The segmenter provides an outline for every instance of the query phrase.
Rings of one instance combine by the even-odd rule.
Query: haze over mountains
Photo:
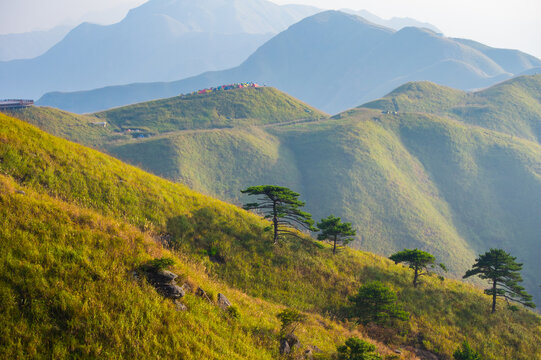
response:
[[[59,43],[44,54],[34,59],[0,63],[0,97],[13,97],[36,98],[48,91],[56,90],[69,91],[136,82],[149,81],[169,81],[195,75],[208,70],[223,69],[237,65],[269,38],[301,19],[318,11],[313,7],[297,5],[279,6],[266,0],[205,0],[199,1],[177,0],[152,0],[130,11],[122,21],[116,24],[105,26],[84,23],[73,30]]]
[[[209,72],[179,81],[164,83],[136,84],[72,93],[50,93],[43,96],[38,103],[77,112],[90,112],[131,103],[170,96],[212,86],[234,82],[254,81],[278,88],[300,99],[329,113],[336,113],[385,95],[391,90],[408,81],[426,80],[460,89],[475,89],[485,87],[541,65],[541,60],[518,51],[490,48],[478,43],[444,37],[428,29],[409,27],[397,31],[371,23],[362,18],[336,11],[326,11],[300,21],[264,44],[239,66],[228,70]]]
[[[49,30],[28,32],[29,33],[7,34],[0,34],[0,61],[8,61],[18,59],[30,59],[38,56],[44,53],[63,38],[72,28],[68,26],[59,26]]]
[[[405,27],[413,27],[426,28],[431,30],[437,33],[443,33],[437,27],[432,24],[424,22],[419,21],[411,18],[395,17],[388,19],[383,19],[378,16],[373,14],[366,10],[341,9],[340,11],[343,12],[359,16],[375,24],[394,29],[395,30],[400,30]]]

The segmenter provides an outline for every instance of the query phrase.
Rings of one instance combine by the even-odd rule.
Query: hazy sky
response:
[[[0,0],[0,34],[25,32],[29,31],[49,29],[58,25],[76,25],[82,22],[87,21],[103,23],[113,23],[121,20],[129,9],[146,2],[148,0]]]
[[[342,8],[365,9],[383,18],[398,17],[411,17],[421,21],[429,22],[438,27],[448,36],[469,38],[493,46],[520,49],[541,58],[541,0],[332,0],[271,0],[276,3],[299,3],[308,4],[327,9],[331,8],[338,9]],[[119,21],[129,8],[145,2],[147,0],[0,0],[0,33],[26,32],[36,29],[44,29],[67,23],[75,24],[84,20],[105,23]]]

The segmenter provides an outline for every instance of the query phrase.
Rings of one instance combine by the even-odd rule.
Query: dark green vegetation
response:
[[[481,356],[474,350],[471,347],[467,341],[466,341],[460,346],[462,347],[458,349],[454,352],[453,357],[456,360],[482,360]]]
[[[288,308],[289,309],[285,309],[278,314],[277,313],[277,317],[280,321],[281,325],[280,332],[281,335],[285,335],[289,333],[293,333],[299,325],[306,321],[306,316],[297,310]]]
[[[406,249],[390,256],[390,259],[396,263],[404,263],[408,265],[410,269],[414,271],[413,283],[414,287],[417,287],[419,281],[419,277],[428,274],[429,267],[434,265],[435,260],[434,256],[426,252],[416,249],[411,250]]]
[[[330,256],[331,248],[306,237],[286,241],[280,246],[272,245],[272,236],[264,231],[269,223],[234,206],[198,194],[186,188],[143,172],[102,154],[50,136],[20,121],[0,114],[0,234],[1,346],[7,357],[118,357],[144,358],[149,356],[221,359],[225,354],[230,358],[276,358],[280,324],[276,316],[286,307],[293,307],[307,315],[307,320],[295,331],[302,343],[317,345],[328,359],[348,337],[364,337],[365,328],[331,320],[328,315],[339,315],[351,296],[365,283],[377,279],[399,293],[399,300],[411,315],[403,334],[379,339],[391,345],[373,341],[382,355],[390,354],[396,346],[403,347],[402,358],[407,359],[417,347],[450,357],[465,338],[485,356],[496,359],[530,359],[538,354],[541,341],[538,316],[522,309],[500,311],[496,317],[487,317],[489,301],[479,290],[465,284],[428,277],[420,288],[412,289],[407,269],[379,256],[346,248],[335,256]],[[132,272],[140,266],[161,258],[174,258],[173,270],[188,281],[204,288],[213,299],[218,292],[225,293],[241,314],[236,320],[209,303],[190,294],[186,296],[187,312],[177,312],[171,302],[163,300],[151,286],[134,278]],[[176,245],[173,253],[161,247],[163,242]]]
[[[511,301],[518,302],[529,307],[536,307],[532,300],[532,296],[527,293],[519,283],[523,281],[520,272],[523,264],[516,263],[516,257],[513,257],[501,249],[492,249],[478,257],[470,270],[469,269],[463,277],[466,278],[477,275],[482,279],[491,281],[491,288],[485,290],[485,294],[492,296],[492,313],[496,312],[496,298],[501,297]]]
[[[316,231],[317,229],[313,227],[314,222],[310,214],[299,209],[306,204],[298,199],[300,195],[290,189],[283,187],[271,185],[263,185],[259,186],[253,186],[241,191],[241,193],[258,196],[257,202],[247,203],[242,207],[246,210],[254,210],[263,214],[266,219],[270,220],[272,225],[268,228],[273,230],[273,240],[276,245],[279,236],[289,235],[292,236],[299,236],[296,232],[291,230],[293,228]]]
[[[375,346],[360,339],[356,338],[350,338],[346,340],[345,344],[338,347],[338,360],[379,360],[383,359],[375,352]]]
[[[492,247],[502,248],[514,255],[523,265],[524,285],[538,303],[541,299],[538,276],[541,270],[536,254],[540,252],[538,220],[541,216],[541,149],[534,134],[541,115],[539,88],[541,79],[540,75],[517,78],[477,93],[467,93],[426,83],[407,84],[380,101],[332,117],[292,124],[285,123],[213,129],[198,129],[179,131],[143,139],[131,139],[132,135],[122,134],[126,140],[107,141],[99,147],[119,158],[170,179],[184,183],[196,190],[240,205],[248,201],[238,191],[254,184],[276,184],[296,190],[307,204],[306,209],[317,220],[332,213],[351,222],[358,234],[352,246],[388,256],[405,248],[427,251],[448,265],[450,274],[458,278],[474,263],[476,255]],[[34,117],[44,109],[36,108],[25,120],[35,123]],[[53,127],[53,122],[41,125],[46,131]],[[84,136],[73,139],[88,144]],[[150,121],[148,132],[157,131]],[[522,132],[507,132],[514,126]],[[398,109],[398,114],[381,113]],[[470,114],[461,118],[458,114]]]
[[[329,240],[333,242],[333,255],[336,254],[337,243],[341,243],[342,245],[346,245],[355,239],[350,236],[356,236],[356,231],[352,227],[351,223],[342,223],[340,218],[335,216],[331,214],[326,218],[322,219],[317,225],[318,229],[322,232],[317,236],[318,240]]]
[[[404,321],[408,319],[409,315],[407,312],[403,311],[402,306],[397,303],[397,296],[395,292],[387,287],[379,281],[372,281],[361,286],[357,294],[349,298],[353,304],[351,310],[351,316],[355,318],[361,323],[365,324],[374,323],[382,325],[387,325],[394,320],[400,320]]]

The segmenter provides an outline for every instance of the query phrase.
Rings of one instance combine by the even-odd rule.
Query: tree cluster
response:
[[[264,213],[264,217],[272,222],[273,236],[274,243],[277,243],[279,236],[285,234],[299,236],[294,232],[289,229],[299,227],[309,230],[316,231],[317,229],[313,226],[314,222],[310,214],[301,210],[305,203],[299,200],[299,194],[287,188],[273,185],[261,185],[259,186],[253,186],[241,191],[241,193],[260,196],[257,202],[248,203],[243,206],[244,210],[259,210]]]
[[[317,223],[318,228],[314,227],[314,221],[310,214],[301,210],[305,203],[299,200],[299,194],[287,188],[273,185],[260,185],[241,190],[244,194],[260,196],[255,202],[245,204],[243,209],[261,211],[266,219],[271,220],[271,225],[267,230],[273,230],[273,240],[276,244],[280,236],[285,235],[299,236],[293,228],[315,231],[321,230],[317,237],[318,240],[330,240],[333,244],[333,254],[335,254],[338,244],[346,245],[353,240],[352,236],[357,234],[350,223],[342,223],[340,218],[331,214]],[[519,283],[523,281],[520,274],[522,264],[517,263],[515,258],[501,249],[493,249],[478,257],[473,267],[462,277],[466,278],[477,275],[482,279],[490,280],[491,288],[485,290],[486,294],[492,296],[492,313],[496,312],[496,301],[497,297],[520,303],[528,307],[535,307],[531,297]],[[431,269],[435,269],[435,257],[430,253],[417,249],[405,249],[389,256],[396,263],[405,263],[414,271],[413,286],[417,288],[421,276],[429,274]],[[446,271],[445,266],[440,263],[440,268]]]
[[[288,188],[272,185],[259,185],[250,187],[240,191],[244,194],[260,196],[256,202],[247,203],[242,207],[246,210],[254,210],[262,212],[265,218],[270,220],[272,225],[267,230],[273,230],[273,240],[276,244],[280,236],[287,235],[298,236],[295,231],[290,230],[293,228],[315,231],[322,230],[318,236],[318,240],[330,240],[333,244],[333,254],[335,254],[339,243],[346,245],[354,239],[350,236],[355,236],[356,232],[352,227],[351,223],[342,223],[340,218],[333,215],[321,220],[317,225],[319,227],[314,227],[314,221],[310,214],[300,209],[306,204],[298,199],[300,195]]]

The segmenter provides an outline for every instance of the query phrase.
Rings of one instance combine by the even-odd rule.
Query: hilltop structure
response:
[[[236,83],[227,85],[223,85],[216,87],[212,87],[192,92],[193,93],[191,93],[187,95],[203,94],[210,93],[218,91],[222,91],[235,89],[246,88],[255,88],[262,87],[258,84],[253,82],[247,82],[243,83]],[[183,96],[184,94],[180,95]]]
[[[34,104],[34,100],[24,99],[3,99],[5,100],[0,100],[0,110],[11,109],[24,108],[30,106]]]

